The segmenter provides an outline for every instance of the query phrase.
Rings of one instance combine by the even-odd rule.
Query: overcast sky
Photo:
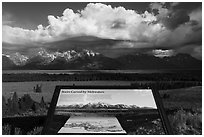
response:
[[[3,52],[20,52],[23,54],[30,54],[32,50],[41,47],[53,51],[64,51],[77,48],[82,49],[84,48],[93,50],[109,56],[120,56],[118,55],[133,53],[139,51],[153,51],[153,53],[171,54],[178,53],[188,53],[201,60],[202,50],[202,3],[137,3],[84,3],[80,2],[76,3],[13,3],[3,3],[2,6],[3,13],[2,20],[3,20],[2,35]]]

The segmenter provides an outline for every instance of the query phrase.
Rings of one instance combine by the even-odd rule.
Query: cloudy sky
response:
[[[146,107],[157,108],[155,103],[153,95],[151,90],[147,89],[102,89],[82,89],[84,90],[78,89],[62,89],[59,96],[57,104],[57,106],[63,105],[80,104],[96,103],[101,102],[114,105],[119,104],[132,105],[136,105],[140,107]],[[88,93],[88,91],[95,91],[95,93]],[[71,93],[69,91],[75,91]]]
[[[2,5],[2,48],[4,53],[20,52],[22,54],[30,54],[34,50],[40,48],[44,48],[50,51],[64,51],[72,49],[90,49],[110,57],[116,57],[125,54],[133,54],[137,52],[146,52],[156,54],[169,55],[173,55],[177,53],[186,53],[190,54],[194,57],[201,59],[202,51],[202,3],[147,3],[149,2],[141,3],[136,2],[134,3],[79,3],[12,3],[4,3]]]

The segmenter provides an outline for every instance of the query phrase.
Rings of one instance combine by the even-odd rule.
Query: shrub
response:
[[[189,112],[187,112],[181,109],[182,110],[177,111],[174,115],[170,115],[169,117],[170,123],[172,127],[175,134],[202,134],[202,114],[196,113],[193,114]]]
[[[37,93],[41,93],[42,91],[42,85],[40,84],[39,86],[37,83],[37,85],[33,87],[33,91]]]
[[[43,127],[36,127],[31,131],[26,134],[28,135],[40,135],[42,131]]]
[[[43,127],[35,127],[34,129],[26,133],[28,135],[40,135],[42,131]],[[7,124],[5,125],[3,125],[2,128],[2,135],[10,135],[11,133],[11,125]],[[22,135],[22,129],[18,128],[15,128],[14,135]]]
[[[10,125],[6,124],[7,125],[3,125],[2,128],[2,135],[9,135],[11,130],[11,129]]]

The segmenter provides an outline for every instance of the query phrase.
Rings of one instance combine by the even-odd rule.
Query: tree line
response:
[[[48,105],[49,104],[45,103],[44,98],[42,97],[40,102],[35,102],[28,93],[19,98],[16,92],[14,92],[13,96],[7,99],[3,96],[2,97],[2,113],[3,117],[12,116],[19,116],[41,114],[45,114],[47,113]]]
[[[53,74],[41,73],[37,74],[31,73],[21,73],[19,74],[2,74],[2,81],[5,82],[17,82],[36,81],[109,81],[113,80],[124,81],[202,81],[202,75],[186,73],[153,73],[149,74],[129,73],[104,73],[84,74]]]

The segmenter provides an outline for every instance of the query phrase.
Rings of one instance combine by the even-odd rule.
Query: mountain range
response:
[[[58,108],[62,108],[77,109],[105,109],[103,108],[108,109],[137,109],[141,108],[135,105],[132,105],[118,104],[113,105],[102,102],[97,102],[99,103],[93,103],[81,104],[77,104],[67,105],[57,106]]]
[[[109,70],[114,69],[130,70],[135,69],[202,69],[202,61],[192,57],[188,54],[177,54],[173,56],[165,57],[157,57],[153,55],[141,53],[138,53],[120,56],[121,57],[113,58],[107,57],[97,52],[90,50],[84,49],[80,51],[70,50],[63,52],[49,52],[41,48],[34,55],[30,56],[23,55],[17,52],[12,54],[2,54],[2,69],[5,70],[36,70],[40,69],[45,70],[74,70],[72,69],[81,70],[101,70],[105,69]]]

